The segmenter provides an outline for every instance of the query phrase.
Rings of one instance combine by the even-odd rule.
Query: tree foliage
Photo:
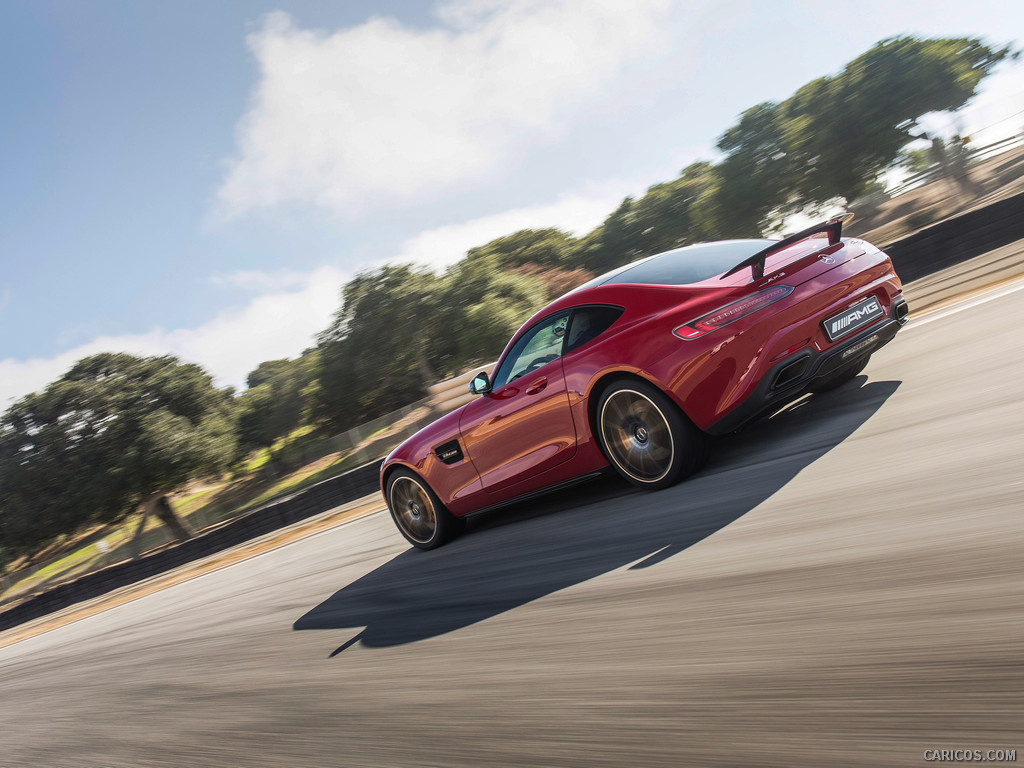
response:
[[[553,268],[564,267],[575,247],[575,239],[564,231],[552,228],[546,229],[524,229],[491,241],[483,246],[472,248],[467,252],[466,262],[486,261],[494,267],[504,269],[530,264]]]
[[[737,222],[736,234],[748,234],[753,227],[764,229],[771,217],[821,205],[838,198],[850,201],[863,194],[882,172],[899,160],[903,147],[916,138],[916,120],[929,112],[954,110],[964,105],[994,66],[1012,53],[1009,48],[993,48],[976,39],[923,39],[901,37],[884,40],[848,64],[839,74],[811,81],[782,103],[764,103],[744,112],[738,124],[724,133],[717,146],[727,155],[718,168],[720,209],[731,211]]]
[[[270,446],[278,439],[288,434],[310,418],[314,405],[316,377],[319,369],[319,350],[311,349],[295,360],[282,359],[263,362],[247,376],[248,389],[236,398],[236,414],[239,451],[243,454],[253,449]]]
[[[435,375],[427,360],[445,355],[446,344],[437,327],[446,323],[439,300],[441,279],[432,272],[407,265],[395,266],[390,265],[373,272],[362,273],[345,285],[342,294],[342,305],[330,327],[319,336],[319,414],[333,424],[345,428],[403,406],[423,396]]]
[[[83,359],[41,393],[30,395],[15,403],[0,420],[0,532],[8,546],[22,550],[89,523],[117,520],[134,510],[148,495],[175,490],[191,478],[218,469],[231,457],[234,439],[229,397],[214,387],[211,378],[196,365],[183,364],[172,357],[140,358],[125,354],[102,354]]]
[[[336,427],[347,428],[399,408],[424,396],[428,385],[441,376],[459,371],[461,366],[495,357],[508,337],[545,299],[544,283],[536,277],[500,268],[503,257],[508,265],[519,262],[495,249],[464,260],[442,277],[410,265],[386,266],[357,276],[343,288],[343,306],[319,340],[320,361],[317,386],[320,417]]]
[[[474,362],[491,362],[498,356],[509,338],[521,324],[547,300],[548,294],[543,281],[538,275],[500,267],[499,257],[492,255],[487,257],[467,259],[448,273],[441,295],[445,321],[442,332],[453,342],[448,359],[442,361],[444,374],[456,373]]]

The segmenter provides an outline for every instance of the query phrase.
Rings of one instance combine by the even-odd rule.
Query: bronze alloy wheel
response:
[[[390,495],[391,507],[396,521],[406,535],[415,543],[427,543],[433,538],[437,527],[437,515],[433,502],[425,488],[414,478],[403,475],[395,480],[391,487]]]
[[[631,388],[619,388],[603,401],[599,416],[602,441],[611,459],[622,473],[639,483],[657,483],[667,476],[672,469],[675,456],[675,444],[672,429],[666,416],[653,400],[641,392]]]

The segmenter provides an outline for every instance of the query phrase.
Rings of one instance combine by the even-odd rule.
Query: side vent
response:
[[[453,440],[434,448],[435,454],[441,462],[450,465],[458,462],[463,459],[463,454],[460,446],[458,440]]]

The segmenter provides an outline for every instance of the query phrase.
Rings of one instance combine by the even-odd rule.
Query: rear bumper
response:
[[[807,393],[813,386],[815,381],[831,374],[839,368],[860,358],[871,354],[892,340],[908,318],[908,306],[901,296],[893,300],[888,317],[821,353],[811,349],[805,349],[781,361],[768,370],[749,397],[706,430],[711,435],[728,434],[762,414],[780,407]]]

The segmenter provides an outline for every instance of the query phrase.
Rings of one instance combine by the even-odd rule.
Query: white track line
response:
[[[922,326],[926,324],[958,313],[1006,296],[1024,289],[1024,279],[1020,279],[1008,285],[938,310],[934,310],[916,318],[912,317],[907,327],[908,330]]]

